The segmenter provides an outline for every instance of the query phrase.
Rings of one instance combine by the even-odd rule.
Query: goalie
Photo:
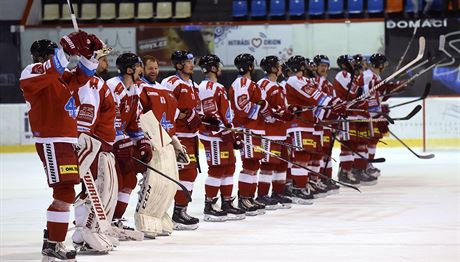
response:
[[[141,116],[141,125],[154,148],[153,157],[149,165],[168,175],[173,179],[178,180],[178,175],[177,162],[185,164],[189,164],[189,159],[187,153],[177,137],[175,135],[176,128],[175,121],[179,114],[178,103],[171,91],[161,85],[156,80],[159,72],[158,61],[153,57],[148,55],[143,57],[144,73],[140,87],[140,99],[143,109],[144,115]],[[154,238],[156,236],[171,235],[173,227],[171,218],[167,213],[176,193],[177,188],[174,184],[149,170],[143,173],[144,177],[141,183],[141,187],[139,195],[139,201],[136,208],[135,217],[136,228],[144,233],[146,237]]]

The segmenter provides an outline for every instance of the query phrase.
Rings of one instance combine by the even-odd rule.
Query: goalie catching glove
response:
[[[173,146],[175,151],[177,163],[180,164],[187,165],[190,163],[190,159],[187,153],[186,149],[181,143],[177,136],[172,136],[171,139],[172,139],[171,143]]]

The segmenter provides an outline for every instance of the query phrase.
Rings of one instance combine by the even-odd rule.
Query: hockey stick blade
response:
[[[431,159],[435,157],[435,155],[434,154],[420,155],[418,154],[414,151],[403,141],[398,137],[390,130],[388,130],[391,135],[397,140],[413,154],[418,158],[421,159]]]
[[[361,154],[353,150],[347,145],[338,139],[336,141],[349,150],[354,154],[358,155],[361,158],[366,160],[367,162],[372,163],[381,163],[386,161],[386,159],[384,158],[369,159],[364,156]]]
[[[174,183],[180,187],[181,188],[184,195],[190,203],[191,201],[192,203],[192,198],[188,190],[184,185],[168,176],[160,171],[152,167],[146,163],[134,157],[131,157],[132,159],[142,165],[158,174]]]
[[[409,120],[419,112],[422,108],[422,106],[420,105],[416,105],[418,106],[414,107],[412,111],[407,115],[403,117],[395,118],[390,118],[394,121],[404,121]],[[384,116],[387,114],[383,114]],[[387,116],[389,117],[388,115]]]
[[[409,104],[425,99],[429,95],[431,88],[431,83],[427,83],[424,91],[423,95],[419,98],[409,101],[395,105],[388,107],[390,108],[394,108],[405,105]]]

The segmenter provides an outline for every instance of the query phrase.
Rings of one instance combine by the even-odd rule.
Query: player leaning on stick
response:
[[[200,130],[199,137],[205,148],[208,166],[208,176],[205,182],[205,194],[204,221],[216,221],[237,220],[245,218],[245,211],[233,206],[234,197],[232,197],[233,183],[233,175],[235,171],[235,166],[234,143],[235,137],[231,130],[220,129],[219,126],[229,128],[233,128],[232,121],[232,114],[225,87],[218,82],[217,78],[221,75],[220,60],[216,55],[207,55],[200,58],[199,65],[205,75],[205,78],[198,87],[201,104],[201,112],[203,115],[203,122],[208,123]],[[219,190],[221,195],[221,205],[220,210],[216,205]]]
[[[287,103],[283,88],[278,84],[277,79],[282,73],[279,57],[274,56],[268,56],[261,59],[260,66],[267,75],[256,83],[264,93],[267,102],[273,118],[269,118],[265,123],[265,133],[264,137],[270,140],[262,140],[262,145],[264,149],[287,159],[288,155],[287,147],[268,141],[271,140],[276,140],[284,142],[287,137],[287,131],[288,122],[292,120],[295,116],[287,109]],[[287,163],[280,161],[278,158],[265,154],[261,162],[258,186],[258,196],[256,200],[266,205],[266,210],[281,208],[290,208],[293,201],[284,195],[286,180]],[[269,196],[270,185],[272,185],[272,195]]]
[[[193,189],[194,182],[198,174],[197,168],[199,168],[198,161],[198,129],[202,124],[197,110],[199,105],[199,100],[197,86],[192,79],[194,64],[194,58],[193,54],[187,51],[178,50],[171,55],[171,61],[177,73],[162,80],[161,85],[171,90],[178,103],[178,108],[180,113],[176,121],[176,135],[179,139],[181,144],[186,147],[190,160],[190,164],[186,165],[179,164],[179,177],[180,181],[188,190],[191,193]],[[183,193],[178,190],[175,197],[175,205],[172,219],[176,230],[194,230],[198,228],[199,219],[192,217],[187,214],[187,210],[188,202]]]
[[[80,183],[77,155],[74,148],[77,141],[77,104],[74,96],[80,86],[84,85],[94,74],[98,63],[96,59],[91,59],[95,50],[102,49],[102,43],[95,35],[89,35],[83,31],[78,31],[62,37],[60,42],[63,49],[58,48],[57,44],[47,39],[35,41],[30,48],[33,62],[22,71],[20,79],[20,86],[27,104],[31,128],[36,141],[36,149],[45,170],[49,187],[53,189],[53,200],[47,210],[47,224],[44,233],[44,240],[42,250],[44,261],[53,261],[57,259],[65,261],[74,261],[77,252],[67,250],[64,244],[67,231],[71,205],[75,197],[74,185]],[[69,63],[64,52],[79,57],[79,62],[76,70],[70,71],[66,68]]]
[[[120,74],[108,80],[107,85],[114,94],[117,105],[117,116],[115,125],[116,129],[116,137],[113,149],[117,165],[118,181],[118,199],[113,218],[113,224],[120,235],[120,239],[126,239],[143,240],[143,234],[123,225],[122,218],[126,210],[132,190],[136,187],[137,183],[136,174],[144,172],[145,168],[135,164],[131,158],[133,156],[147,163],[151,160],[152,154],[152,148],[148,139],[144,137],[144,133],[140,127],[139,118],[141,111],[139,94],[140,90],[138,86],[143,71],[142,62],[138,56],[132,53],[124,53],[117,58],[116,63],[119,73]]]
[[[84,133],[106,141],[108,143],[103,143],[90,168],[91,173],[94,179],[107,216],[107,220],[111,221],[117,201],[118,182],[115,165],[115,158],[112,152],[113,148],[112,146],[115,141],[115,128],[114,124],[116,115],[116,105],[114,97],[112,93],[101,76],[107,72],[108,65],[107,56],[110,52],[110,48],[106,47],[97,51],[95,57],[99,63],[94,76],[79,89],[78,94],[79,103],[80,103],[77,119],[77,128],[79,133]],[[92,215],[92,205],[84,187],[83,190],[75,204],[75,221],[76,229],[72,237],[76,249],[81,252],[100,252],[104,253],[112,249],[112,238],[103,234],[96,225],[96,221]]]

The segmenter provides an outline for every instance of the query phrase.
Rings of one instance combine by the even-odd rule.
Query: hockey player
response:
[[[203,115],[203,121],[210,125],[205,125],[205,128],[200,130],[199,137],[205,148],[208,166],[208,176],[205,182],[205,194],[204,221],[215,221],[238,220],[245,218],[245,211],[233,206],[234,197],[232,197],[233,183],[233,175],[235,171],[235,163],[236,161],[233,149],[234,135],[232,131],[227,129],[220,129],[216,126],[221,126],[227,128],[233,128],[232,121],[232,114],[230,105],[227,99],[227,93],[224,86],[217,82],[217,78],[221,75],[220,59],[215,55],[205,55],[199,61],[199,65],[205,75],[205,79],[198,86],[201,111]],[[216,207],[217,197],[219,190],[221,194],[221,210]]]
[[[297,119],[294,120],[288,130],[294,144],[299,147],[302,147],[310,152],[295,150],[293,152],[293,161],[305,166],[310,165],[310,169],[316,168],[319,172],[319,164],[311,168],[312,160],[321,160],[315,158],[317,154],[310,153],[318,150],[320,142],[319,136],[315,135],[314,123],[317,118],[321,119],[325,117],[325,114],[330,114],[339,115],[343,113],[345,108],[340,99],[330,97],[316,88],[316,83],[310,79],[303,77],[305,69],[305,59],[301,56],[293,56],[287,62],[290,69],[295,74],[288,79],[286,85],[287,97],[289,105],[301,108],[301,105],[312,106],[333,106],[332,110],[328,112],[322,109],[308,110],[304,112],[299,116],[306,121],[301,121]],[[307,186],[309,181],[308,172],[301,168],[293,167],[291,173],[294,181],[293,198],[293,203],[302,204],[312,204],[313,194],[311,187]]]
[[[178,103],[171,90],[161,85],[156,81],[159,73],[159,67],[156,58],[148,55],[143,57],[144,73],[140,87],[141,91],[140,98],[144,113],[152,111],[157,121],[167,133],[171,139],[171,144],[177,161],[168,158],[169,145],[163,143],[162,136],[158,147],[162,149],[155,148],[154,156],[157,158],[155,162],[149,164],[162,171],[166,174],[174,179],[178,178],[177,167],[177,163],[188,163],[189,159],[186,151],[175,134],[176,134],[176,120],[180,113],[178,107]],[[176,192],[175,187],[170,190],[171,183],[162,178],[158,178],[158,174],[150,174],[148,170],[144,175],[141,186],[141,191],[139,200],[135,215],[136,227],[144,232],[145,236],[152,238],[156,236],[166,236],[171,234],[173,227],[171,218],[167,212],[168,209]],[[153,193],[156,187],[162,188],[162,194],[153,195]],[[169,163],[160,164],[166,161]]]
[[[368,93],[374,84],[382,80],[380,76],[388,63],[386,58],[383,54],[375,53],[369,59],[369,65],[368,69],[361,73],[358,79],[358,85],[360,85],[364,93]],[[371,138],[367,143],[367,154],[369,159],[374,159],[376,148],[378,142],[388,130],[388,122],[383,121],[381,122],[369,122],[369,134]],[[371,117],[377,117],[382,110],[381,101],[379,97],[381,93],[377,91],[374,96],[368,99],[368,105]],[[376,168],[369,162],[364,172],[372,178],[376,179],[380,174],[380,170]]]
[[[267,101],[263,100],[262,92],[255,82],[251,80],[251,74],[254,69],[254,57],[249,54],[240,54],[234,59],[234,63],[240,75],[234,80],[229,90],[229,95],[232,108],[235,115],[233,122],[236,128],[258,135],[264,135],[264,120],[272,121],[269,107]],[[265,213],[265,205],[253,199],[257,188],[257,175],[260,168],[260,161],[263,156],[262,152],[255,147],[261,146],[261,139],[244,133],[243,138],[244,147],[240,151],[243,168],[239,174],[238,193],[239,207],[246,211],[246,215],[250,216],[259,215]]]
[[[190,164],[186,165],[179,165],[179,178],[181,183],[186,186],[190,193],[193,191],[193,184],[198,174],[197,168],[199,168],[198,149],[198,129],[202,124],[197,110],[199,105],[199,100],[197,86],[191,78],[193,73],[194,65],[194,58],[193,54],[187,51],[175,51],[171,56],[171,61],[177,73],[162,80],[161,85],[172,91],[174,96],[177,100],[180,113],[176,121],[177,130],[176,135],[179,139],[181,144],[186,147],[190,160]],[[172,219],[174,224],[174,229],[179,230],[194,230],[198,228],[199,219],[192,217],[187,214],[188,201],[179,189],[175,197],[175,205]]]
[[[91,173],[96,183],[98,192],[103,204],[108,221],[111,221],[117,200],[118,183],[115,170],[115,160],[112,151],[112,146],[115,140],[115,127],[116,105],[114,97],[104,80],[100,76],[107,72],[108,64],[106,56],[110,53],[111,49],[106,47],[97,51],[95,57],[99,63],[95,75],[78,90],[78,96],[80,104],[77,119],[77,128],[79,133],[85,133],[96,138],[104,141],[90,168]],[[112,249],[112,237],[104,235],[97,227],[93,214],[91,203],[84,189],[80,195],[80,199],[75,203],[75,219],[76,229],[72,237],[76,249],[83,252],[93,252],[106,253]]]
[[[274,140],[283,142],[287,139],[287,122],[291,121],[294,116],[287,108],[287,103],[283,88],[278,84],[277,79],[282,73],[280,62],[277,56],[267,56],[261,60],[260,65],[267,75],[256,83],[264,93],[273,117],[272,121],[266,121],[265,126],[265,134],[263,137],[270,140],[262,140],[262,144],[264,149],[284,158],[288,158],[288,153],[287,148],[275,143],[269,141]],[[264,204],[267,210],[277,209],[278,207],[285,208],[290,208],[293,201],[284,195],[285,190],[286,178],[287,164],[275,157],[265,153],[261,163],[258,185],[258,196],[256,200]],[[268,195],[271,183],[273,187],[271,197]]]
[[[75,151],[75,145],[77,141],[77,104],[74,96],[80,86],[84,85],[93,75],[97,66],[97,60],[91,59],[94,52],[102,48],[102,43],[96,36],[80,31],[64,36],[60,42],[63,49],[59,49],[56,43],[46,39],[35,41],[31,46],[30,51],[34,62],[29,65],[22,71],[20,79],[20,86],[27,104],[31,128],[36,141],[36,149],[45,170],[49,187],[53,189],[53,200],[47,210],[47,222],[42,249],[43,261],[53,261],[57,259],[65,261],[75,261],[76,251],[67,250],[64,243],[67,231],[71,205],[75,197],[74,185],[80,182],[77,153]],[[70,72],[66,68],[69,63],[64,52],[70,55],[79,56],[79,62],[75,71]]]
[[[316,66],[316,72],[317,74],[316,81],[319,90],[325,93],[329,96],[335,97],[334,92],[332,84],[327,80],[330,65],[330,61],[328,57],[324,55],[317,55],[312,59]],[[332,136],[332,129],[323,125],[322,144],[322,152],[325,154],[322,159],[320,163],[321,168],[319,172],[326,175],[330,178],[332,178],[332,162],[330,158],[326,155],[332,154],[333,141]],[[316,185],[322,189],[324,189],[329,193],[337,193],[340,187],[331,180],[327,179],[321,179]]]
[[[354,155],[351,150],[355,151],[363,155],[366,155],[367,129],[367,123],[351,122],[342,124],[341,128],[348,131],[347,133],[341,132],[339,137],[346,146],[341,146],[340,163],[340,168],[338,174],[339,181],[354,185],[373,183],[371,178],[361,171],[367,164],[367,160]],[[348,55],[342,55],[337,60],[337,65],[343,70],[337,74],[333,82],[333,86],[336,96],[344,101],[349,101],[355,98],[359,95],[359,88],[356,74],[360,72],[354,68],[354,62],[352,57]],[[366,112],[361,112],[353,111],[348,114],[347,119],[350,120],[365,119],[369,118],[369,114]],[[364,102],[360,105],[363,110],[367,108],[367,103]]]
[[[131,192],[136,187],[137,181],[136,174],[139,172],[144,172],[145,168],[135,165],[131,157],[135,156],[142,161],[147,163],[151,160],[152,154],[152,148],[148,139],[144,137],[144,134],[139,124],[139,117],[141,112],[141,108],[139,100],[139,81],[143,71],[141,59],[136,55],[132,53],[123,53],[117,58],[116,63],[119,73],[119,75],[112,78],[107,81],[107,85],[114,94],[117,105],[117,116],[115,125],[116,129],[116,138],[113,146],[116,161],[118,168],[118,183],[119,187],[117,204],[113,216],[113,225],[119,229],[122,239],[128,239],[143,240],[143,234],[125,226],[123,226],[122,219],[128,204]]]

